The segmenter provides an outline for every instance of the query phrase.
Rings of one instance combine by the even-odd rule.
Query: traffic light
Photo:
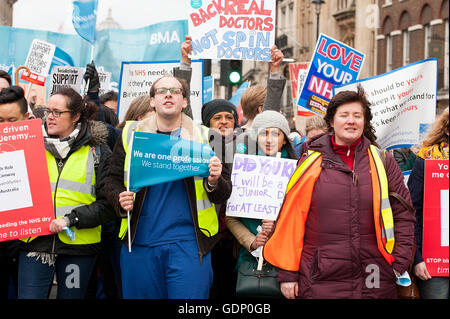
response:
[[[220,84],[221,85],[228,86],[239,85],[242,79],[242,61],[240,60],[221,60]]]

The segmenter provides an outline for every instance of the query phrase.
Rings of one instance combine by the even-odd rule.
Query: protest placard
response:
[[[63,88],[68,87],[72,88],[79,93],[82,93],[82,87],[83,77],[85,70],[85,68],[65,66],[54,66],[51,71],[49,94],[49,96],[58,92]]]
[[[377,142],[382,148],[388,149],[412,146],[419,143],[423,134],[428,126],[434,121],[436,112],[437,78],[437,59],[433,58],[417,62],[381,75],[361,80],[351,84],[334,88],[334,94],[346,90],[356,91],[358,83],[363,87],[371,104],[372,124],[376,130]]]
[[[100,85],[99,92],[99,96],[109,91],[110,91],[110,83],[112,74],[111,72],[107,72],[102,70],[98,70],[99,79]]]
[[[449,160],[425,160],[424,188],[423,225],[423,231],[422,254],[430,276],[449,277]]]
[[[189,33],[192,37],[193,57],[197,59],[224,59],[270,61],[271,57],[270,48],[274,45],[275,39],[275,19],[276,5],[275,0],[227,1],[206,0],[201,1],[191,1],[188,14],[188,21]]]
[[[44,86],[47,77],[50,70],[50,66],[52,62],[56,46],[52,44],[38,39],[34,39],[31,44],[26,60],[25,65],[31,72],[23,71],[20,79],[39,85]]]
[[[132,101],[140,95],[148,95],[153,82],[166,74],[173,74],[173,68],[179,66],[179,61],[160,61],[156,62],[122,62],[119,90],[118,111],[119,117],[119,121],[122,121]],[[192,74],[190,85],[190,99],[194,122],[201,125],[201,110],[203,103],[203,60],[191,60]]]
[[[347,84],[357,80],[359,74],[362,67],[365,55],[357,51],[349,46],[334,39],[326,35],[321,34],[318,40],[308,71],[305,81],[301,89],[297,104],[316,114],[323,115],[326,113],[327,106],[333,95],[333,86]]]
[[[49,179],[42,133],[41,120],[22,121],[11,123],[0,123],[0,241],[50,234],[49,229],[50,222],[54,217],[54,213]]]
[[[209,159],[214,156],[214,153],[209,145],[168,135],[140,132],[134,132],[132,140],[130,157],[129,178],[129,190],[136,192],[141,188],[157,184],[181,179],[193,176],[200,176],[205,177],[209,176]]]
[[[277,217],[284,198],[287,185],[291,176],[295,170],[297,161],[291,159],[241,154],[235,154],[232,175],[232,183],[233,187],[231,196],[227,202],[226,211],[227,216],[261,219],[275,220]]]

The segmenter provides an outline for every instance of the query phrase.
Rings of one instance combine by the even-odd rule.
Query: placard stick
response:
[[[262,246],[259,254],[257,270],[260,271],[262,270],[263,262],[264,261],[263,254],[263,246]],[[281,158],[281,152],[277,152],[276,158]]]
[[[94,45],[92,44],[91,43],[90,59],[91,63],[93,62],[94,52]],[[90,79],[88,79],[85,84],[84,90],[83,91],[83,95],[86,95],[87,93],[87,92],[89,85]]]
[[[128,245],[128,250],[130,254],[131,252],[131,236],[130,217],[130,212],[131,211],[127,210],[127,221]],[[128,164],[127,189],[128,193],[130,190],[130,173],[131,161],[131,157]],[[132,133],[131,140],[129,148],[129,151],[132,152],[132,148],[134,136],[134,130],[133,128]]]

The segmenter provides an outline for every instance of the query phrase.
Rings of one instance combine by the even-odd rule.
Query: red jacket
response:
[[[304,242],[299,272],[279,270],[279,282],[299,281],[299,298],[396,298],[395,276],[391,267],[402,273],[407,270],[412,254],[415,218],[401,203],[390,197],[394,220],[395,244],[393,253],[395,260],[392,267],[384,259],[377,247],[372,205],[372,187],[368,154],[369,140],[365,138],[356,148],[353,172],[333,150],[330,135],[322,135],[308,143],[310,149],[322,152],[322,171],[314,186],[309,214],[305,227]],[[395,191],[410,202],[410,195],[403,181],[403,176],[400,169],[391,155],[387,152],[386,161],[386,170],[390,191]]]

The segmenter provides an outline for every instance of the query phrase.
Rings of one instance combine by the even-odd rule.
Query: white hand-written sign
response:
[[[286,188],[291,176],[295,171],[297,160],[270,157],[240,154],[236,154],[234,158],[232,177],[232,182],[233,186],[232,193],[227,203],[226,212],[227,216],[275,220],[277,217],[285,194]]]

